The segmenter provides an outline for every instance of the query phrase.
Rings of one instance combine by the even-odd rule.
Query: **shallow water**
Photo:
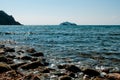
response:
[[[70,26],[58,26],[47,25],[43,26],[0,26],[0,44],[11,45],[17,47],[19,46],[24,48],[25,47],[33,47],[38,50],[43,52],[47,55],[46,56],[51,63],[52,65],[62,63],[62,64],[67,63],[84,65],[95,66],[100,66],[119,67],[120,65],[120,26],[112,26],[114,25],[109,26],[99,25],[95,26],[91,25]]]

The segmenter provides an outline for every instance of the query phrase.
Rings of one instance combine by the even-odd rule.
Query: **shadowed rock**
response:
[[[11,70],[11,68],[8,64],[1,62],[0,63],[0,73],[1,73]]]
[[[101,74],[97,71],[92,69],[86,69],[82,72],[85,74],[91,76],[89,77],[98,76]]]

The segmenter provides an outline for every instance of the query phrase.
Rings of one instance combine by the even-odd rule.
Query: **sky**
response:
[[[12,15],[15,19],[16,20],[23,24],[28,25],[56,25],[66,21],[72,22],[81,25],[120,25],[120,0],[0,0],[0,10],[2,10],[9,14],[10,15]]]

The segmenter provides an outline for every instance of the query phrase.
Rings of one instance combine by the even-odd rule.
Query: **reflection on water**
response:
[[[84,64],[95,65],[113,66],[120,66],[119,61],[120,63],[120,26],[91,26],[84,26],[80,25],[82,26],[0,26],[0,44],[4,44],[9,45],[9,44],[23,46],[21,45],[26,45],[34,47],[39,50],[44,52],[53,64],[54,63],[76,63],[83,62]],[[58,61],[56,62],[51,59],[55,59]],[[112,61],[112,65],[111,63]]]

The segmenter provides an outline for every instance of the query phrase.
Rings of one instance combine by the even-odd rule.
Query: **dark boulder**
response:
[[[74,73],[81,72],[80,68],[79,68],[74,65],[70,65],[66,67],[66,71],[67,70]]]
[[[8,64],[1,62],[0,63],[0,73],[1,73],[11,70],[11,68]]]
[[[44,66],[44,63],[43,65],[41,61],[36,61],[31,63],[30,63],[20,66],[20,68],[28,70],[29,69],[34,69],[40,66]]]
[[[82,72],[85,74],[91,77],[98,76],[101,74],[97,71],[92,69],[86,69]]]
[[[4,48],[6,52],[15,52],[15,49],[10,47],[6,47]]]
[[[36,52],[30,55],[36,57],[43,56],[45,55],[41,52]]]
[[[13,16],[7,14],[3,11],[0,11],[0,25],[21,25],[19,22],[15,21],[15,18],[14,20]]]

